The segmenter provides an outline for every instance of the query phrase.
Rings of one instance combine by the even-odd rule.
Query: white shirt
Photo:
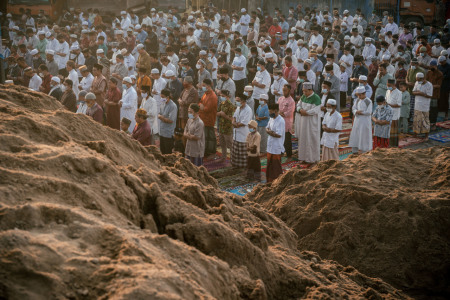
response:
[[[29,88],[35,91],[39,92],[39,87],[40,87],[42,83],[42,79],[36,74],[34,74],[32,78],[30,80],[29,84]]]
[[[305,35],[305,34],[304,30],[303,30],[306,24],[306,21],[304,20],[298,20],[295,27],[297,28],[297,34],[301,36],[302,37],[306,36]]]
[[[161,106],[161,91],[166,87],[167,83],[162,77],[158,78],[159,79],[154,80],[153,87],[151,93],[157,104],[158,110],[159,113]]]
[[[92,85],[93,79],[94,81],[94,77],[91,73],[87,73],[89,74],[85,77],[83,77],[80,83],[81,87],[81,89],[87,92],[90,92],[90,89]]]
[[[430,104],[431,98],[423,97],[425,96],[420,96],[416,95],[415,98],[415,108],[413,109],[423,112],[429,112],[430,108]],[[413,92],[418,91],[426,93],[427,95],[431,97],[433,93],[433,88],[432,84],[428,81],[424,84],[420,84],[417,80],[414,86],[413,91]]]
[[[289,39],[289,41],[286,46],[286,48],[291,48],[292,52],[293,53],[295,54],[298,48],[297,41],[294,39]]]
[[[312,47],[313,44],[316,44],[318,48],[323,46],[323,36],[320,34],[319,34],[316,36],[313,34],[312,33],[309,42],[309,47]]]
[[[147,16],[147,17],[142,20],[142,25],[152,26],[152,20],[151,18]]]
[[[244,143],[246,140],[247,136],[249,133],[248,123],[251,121],[253,113],[252,109],[247,105],[244,106],[246,107],[238,107],[235,112],[233,116],[235,119],[236,123],[241,123],[245,125],[247,125],[238,128],[233,128],[233,139],[238,142]]]
[[[131,24],[131,20],[127,17],[123,18],[122,18],[120,23],[121,25],[121,29],[126,31],[129,27]]]
[[[131,54],[127,56],[124,56],[124,62],[128,70],[128,76],[134,75],[136,66],[136,61],[134,57]],[[130,69],[131,66],[131,71]]]
[[[211,71],[211,76],[213,80],[216,79],[217,81],[218,64],[216,57],[213,56],[213,57],[208,58],[208,59],[212,64],[212,69],[216,69],[213,71]]]
[[[167,66],[162,65],[162,69],[161,74],[162,74],[166,75],[165,74],[167,71],[171,70],[175,73],[173,74],[177,74],[176,68],[173,64],[169,62],[167,65]]]
[[[66,66],[66,64],[69,59],[70,52],[68,43],[64,41],[63,43],[59,43],[58,41],[57,49],[55,50],[55,54],[54,58],[58,65],[58,67],[60,70],[65,68]],[[61,56],[56,54],[57,53],[61,53],[65,54],[65,56]]]
[[[230,44],[226,41],[220,42],[217,48],[217,52],[223,52],[227,53],[227,55],[226,62],[228,63],[230,59]]]
[[[53,39],[47,39],[46,51],[47,50],[52,50],[56,52],[56,51],[58,48],[59,42],[55,38]],[[55,58],[56,60],[56,57]]]
[[[297,58],[296,62],[297,68],[299,71],[303,71],[304,69],[304,61],[307,59],[308,59],[308,49],[302,46],[301,49],[299,46],[295,52],[295,58]],[[301,59],[303,62],[298,62],[298,59]]]
[[[342,130],[342,117],[340,113],[336,111],[332,114],[331,116],[329,112],[326,113],[322,122],[322,124],[327,126],[329,128],[338,130]],[[334,133],[326,132],[324,130],[321,141],[321,145],[323,145],[328,148],[333,148],[337,145],[339,145],[339,137],[340,133],[338,132]]]
[[[387,103],[391,105],[391,104],[396,105],[400,105],[400,107],[392,107],[393,112],[393,116],[392,120],[397,120],[400,118],[400,114],[402,102],[402,92],[400,91],[397,88],[393,90],[388,90],[386,93],[386,99]]]
[[[385,27],[385,30],[386,32],[391,31],[393,35],[396,34],[398,34],[398,25],[395,23],[387,23]]]
[[[349,74],[348,76],[347,72],[342,72],[340,75],[340,92],[347,92],[348,88],[348,84]]]
[[[370,46],[364,46],[362,54],[363,57],[367,66],[368,66],[372,63],[371,59],[376,56],[376,47],[372,44],[368,45]]]
[[[350,75],[351,77],[354,60],[354,57],[350,54],[346,55],[342,55],[339,61],[341,63],[346,63],[350,64],[350,66],[346,65],[346,69],[345,71],[349,77]]]
[[[269,135],[268,137],[267,144],[267,151],[268,153],[277,155],[282,154],[285,150],[284,146],[285,132],[285,122],[284,118],[279,115],[275,119],[271,118],[269,120],[268,124],[266,128],[273,131],[278,135],[280,135],[280,138],[276,138]]]
[[[232,65],[239,67],[243,67],[243,71],[233,70],[232,79],[236,81],[237,80],[241,80],[245,78],[246,78],[246,60],[244,56],[242,55],[238,56],[235,56],[234,61],[233,59]]]
[[[283,94],[282,90],[284,86],[285,85],[289,83],[281,76],[280,77],[278,80],[274,80],[274,81],[271,87],[271,92],[275,97],[275,102],[278,103],[278,98],[282,96]],[[274,94],[275,90],[276,91],[281,94],[280,95],[280,96]]]
[[[314,87],[316,79],[316,75],[310,68],[306,73],[308,81],[312,83]]]
[[[147,98],[142,98],[142,101],[140,107],[141,109],[145,109],[148,115],[147,121],[149,124],[152,131],[152,134],[156,134],[159,133],[159,124],[157,116],[158,116],[158,108],[155,98],[154,100],[151,96],[147,96]]]
[[[259,99],[261,94],[268,94],[270,87],[271,83],[271,79],[270,75],[267,70],[263,70],[265,71],[258,71],[255,76],[253,80],[257,81],[259,84],[263,84],[266,86],[263,88],[259,88],[261,87],[254,86],[253,95],[254,99]]]
[[[240,34],[243,36],[246,36],[248,32],[248,25],[250,22],[250,17],[247,13],[244,15],[242,15],[239,21],[239,22],[241,26],[240,30]]]

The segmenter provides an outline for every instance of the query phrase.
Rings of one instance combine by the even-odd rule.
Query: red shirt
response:
[[[203,104],[204,108],[200,111],[199,115],[204,124],[204,126],[213,127],[216,121],[217,109],[218,100],[216,95],[212,90],[205,92],[200,101],[200,104]]]
[[[145,121],[140,124],[136,124],[131,137],[140,142],[143,146],[147,146],[151,144],[151,129],[149,123],[150,122]]]

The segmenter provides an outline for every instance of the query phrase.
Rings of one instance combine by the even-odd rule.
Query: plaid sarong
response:
[[[244,142],[238,142],[234,140],[233,141],[231,155],[231,162],[233,167],[241,168],[245,168],[247,165],[247,154],[246,143]]]
[[[399,126],[398,120],[392,120],[391,123],[390,134],[389,143],[390,147],[398,147],[398,143],[399,139],[398,140],[399,130]]]
[[[373,136],[373,149],[375,150],[377,148],[389,148],[390,138],[383,138],[375,136]]]
[[[429,112],[424,112],[416,110],[414,112],[413,129],[414,133],[418,134],[425,133],[429,133],[430,129],[430,127]]]

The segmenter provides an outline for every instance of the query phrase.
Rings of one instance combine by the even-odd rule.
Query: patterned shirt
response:
[[[377,120],[389,121],[390,123],[385,125],[383,125],[375,124],[374,128],[374,132],[373,135],[377,137],[384,138],[388,138],[390,137],[390,133],[391,123],[393,117],[393,108],[388,105],[384,105],[383,109],[378,105],[373,115]]]
[[[223,117],[219,117],[219,126],[218,130],[220,134],[229,135],[233,133],[232,121],[224,118]],[[220,103],[218,111],[223,111],[228,117],[232,117],[234,113],[236,107],[232,104],[230,100],[227,100]]]

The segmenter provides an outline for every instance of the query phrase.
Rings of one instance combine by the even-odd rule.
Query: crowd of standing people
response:
[[[359,9],[351,13],[345,9],[314,9],[299,5],[286,11],[263,12],[260,8],[249,13],[245,8],[229,11],[206,6],[190,13],[179,13],[175,7],[163,12],[153,8],[136,13],[129,9],[106,23],[97,9],[65,11],[55,23],[42,14],[35,18],[28,10],[18,16],[7,14],[2,26],[7,29],[7,40],[2,44],[8,83],[23,86],[56,98],[70,111],[86,115],[107,126],[125,132],[145,146],[158,144],[162,153],[182,152],[194,165],[201,166],[204,158],[215,158],[217,144],[221,147],[221,161],[230,153],[232,167],[245,169],[249,178],[259,180],[261,171],[260,156],[267,156],[267,182],[275,179],[282,173],[281,156],[292,158],[292,137],[298,139],[298,160],[312,164],[322,160],[339,159],[339,136],[344,124],[341,112],[349,108],[353,123],[349,144],[354,153],[369,151],[378,147],[397,147],[400,133],[412,132],[426,139],[436,122],[439,111],[448,120],[450,80],[449,35],[450,20],[425,28],[420,24],[397,24],[386,11],[365,16]]]

